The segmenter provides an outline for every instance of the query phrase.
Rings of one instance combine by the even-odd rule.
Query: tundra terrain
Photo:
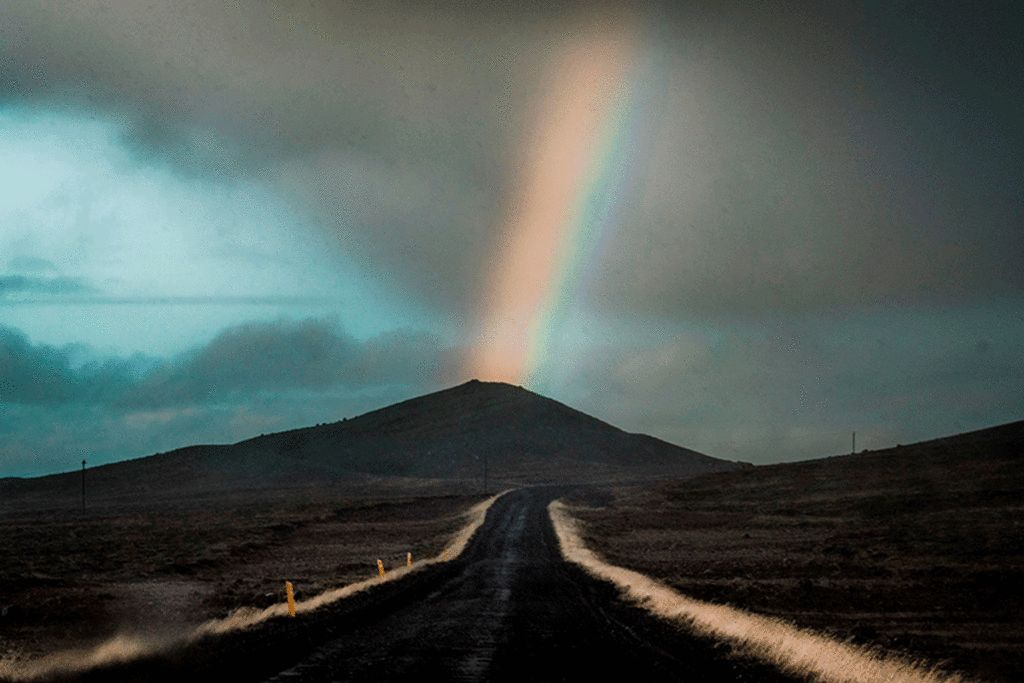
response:
[[[160,636],[245,608],[262,608],[285,600],[284,581],[292,582],[298,600],[377,575],[377,558],[389,568],[406,564],[407,553],[418,559],[438,554],[450,536],[464,524],[460,514],[486,497],[456,483],[402,482],[362,482],[359,492],[335,487],[229,493],[218,499],[161,501],[157,504],[105,506],[87,510],[57,509],[0,515],[4,559],[0,567],[0,658],[11,660],[33,659],[61,650],[90,648],[117,634]]]
[[[435,554],[461,522],[459,514],[494,491],[525,484],[631,480],[690,475],[741,467],[643,435],[628,433],[535,393],[505,383],[474,381],[340,421],[255,437],[235,444],[191,446],[164,453],[44,477],[0,479],[0,528],[4,554],[0,567],[0,657],[36,656],[56,648],[84,646],[115,633],[166,630],[283,600],[286,579],[305,597],[375,575],[378,557],[387,565]]]
[[[883,451],[746,469],[645,486],[619,487],[575,498],[574,516],[585,522],[585,541],[609,562],[653,576],[688,596],[769,615],[846,639],[894,651],[984,680],[1018,682],[1024,665],[1024,602],[1016,588],[1024,582],[1024,422]]]

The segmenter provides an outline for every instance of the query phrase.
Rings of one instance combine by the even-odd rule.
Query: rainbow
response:
[[[474,346],[468,355],[463,375],[486,380],[503,381],[543,389],[549,379],[552,346],[579,289],[587,265],[610,222],[630,158],[637,52],[635,34],[620,27],[598,27],[572,42],[552,58],[532,115],[537,130],[523,142],[520,160],[497,227],[502,242],[493,277],[483,299]]]

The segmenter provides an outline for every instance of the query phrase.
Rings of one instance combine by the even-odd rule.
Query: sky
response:
[[[0,8],[0,477],[42,475],[204,443],[233,443],[256,435],[342,419],[475,378],[521,385],[609,422],[717,457],[763,464],[848,453],[883,448],[1024,419],[1024,108],[1024,9],[1018,3],[844,2],[481,3],[182,0],[6,0]]]

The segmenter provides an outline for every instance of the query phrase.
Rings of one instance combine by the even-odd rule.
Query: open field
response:
[[[35,502],[24,512],[6,504],[0,513],[4,557],[0,569],[0,658],[28,660],[59,650],[90,647],[116,634],[158,635],[224,616],[242,607],[261,608],[284,600],[284,581],[292,581],[299,600],[376,575],[378,557],[388,568],[405,564],[407,552],[417,559],[438,554],[452,533],[464,525],[460,515],[483,498],[475,484],[382,480],[351,485],[221,492],[220,496],[164,498],[93,506],[85,511]]]
[[[481,500],[482,477],[487,467],[491,491],[532,483],[650,480],[666,474],[680,476],[740,467],[642,435],[629,434],[550,399],[508,384],[473,381],[351,418],[257,437],[231,445],[198,445],[39,478],[0,478],[0,657],[34,657],[58,649],[86,647],[117,634],[162,635],[245,607],[261,608],[284,600],[284,581],[292,581],[300,599],[374,576],[378,557],[388,566],[436,554],[461,523],[457,515]]]
[[[1024,603],[1016,589],[1024,580],[1024,477],[1019,442],[1007,445],[975,444],[906,447],[879,452],[728,472],[656,486],[619,488],[575,500],[573,515],[585,522],[585,542],[612,563],[656,577],[692,598],[736,606],[858,642],[901,652],[986,681],[1017,681],[1024,666]]]

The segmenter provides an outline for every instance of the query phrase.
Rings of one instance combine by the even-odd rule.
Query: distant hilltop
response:
[[[749,465],[718,459],[641,434],[631,434],[553,400],[508,383],[472,381],[341,421],[260,436],[230,445],[199,445],[89,469],[87,475],[96,490],[123,497],[193,488],[198,492],[243,487],[266,487],[287,484],[314,484],[361,477],[385,478],[482,479],[485,474],[496,485],[595,483],[689,476],[737,469]],[[73,472],[32,479],[0,480],[0,494],[27,496],[56,488],[73,492],[79,484],[81,473]]]

